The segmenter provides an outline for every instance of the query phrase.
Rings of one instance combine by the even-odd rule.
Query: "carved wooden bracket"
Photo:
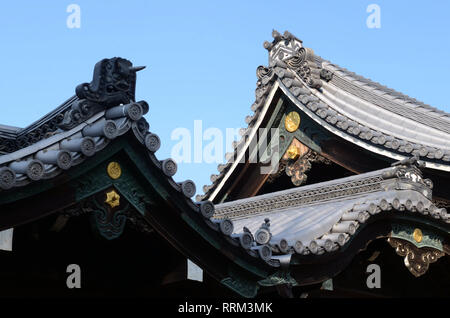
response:
[[[121,201],[119,195],[114,188],[105,191],[97,195],[93,200],[96,208],[91,215],[94,224],[100,235],[109,240],[117,238],[122,234],[126,223],[127,217],[125,213],[129,208],[128,202]]]
[[[292,183],[296,186],[300,186],[306,182],[307,178],[306,172],[310,170],[313,162],[321,162],[327,164],[331,164],[331,161],[323,157],[305,145],[295,138],[294,137],[291,143],[282,157],[279,164],[277,172],[269,176],[267,183],[272,183],[273,182],[284,173],[291,178]]]
[[[109,240],[119,237],[122,233],[126,223],[136,231],[147,234],[152,233],[153,230],[144,218],[142,214],[130,206],[126,200],[121,200],[118,192],[119,199],[113,199],[115,195],[110,191],[102,191],[99,195],[95,195],[62,210],[60,215],[52,228],[53,231],[60,231],[66,224],[70,217],[77,217],[86,214],[91,214],[91,220],[97,229],[99,234]],[[105,200],[99,202],[99,198]],[[112,206],[108,201],[113,202]]]
[[[306,172],[310,170],[312,162],[322,162],[328,164],[330,163],[330,161],[309,148],[296,139],[294,138],[291,144],[288,148],[283,158],[286,162],[285,170],[287,175],[291,177],[291,181],[295,186],[299,186],[305,183],[307,179]]]
[[[299,186],[305,183],[307,179],[307,177],[306,172],[310,170],[311,166],[311,162],[308,157],[310,156],[304,156],[306,157],[299,158],[296,160],[289,160],[286,166],[286,174],[291,177],[291,181],[295,186]]]
[[[413,244],[405,240],[400,239],[391,237],[387,239],[389,243],[395,250],[398,255],[404,257],[404,261],[405,265],[412,274],[416,277],[418,277],[426,273],[429,267],[429,264],[435,262],[441,257],[445,255],[444,252],[438,250],[434,248],[428,247],[424,247],[418,248]]]

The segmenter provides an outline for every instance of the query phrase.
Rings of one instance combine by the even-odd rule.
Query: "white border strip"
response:
[[[247,141],[230,168],[220,182],[216,187],[212,194],[208,198],[208,200],[213,201],[219,191],[232,173],[242,158],[245,154],[255,135],[261,123],[264,118],[271,103],[274,95],[279,86],[278,80],[276,81],[273,86],[270,93],[267,95],[263,110],[261,112],[256,123],[253,127],[250,136]]]

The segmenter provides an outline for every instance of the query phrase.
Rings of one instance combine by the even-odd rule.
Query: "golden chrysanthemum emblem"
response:
[[[121,176],[122,172],[120,165],[116,162],[110,162],[107,167],[107,172],[110,178],[114,179],[118,179]]]
[[[300,124],[300,116],[297,112],[293,111],[289,113],[288,113],[286,117],[285,118],[285,127],[288,132],[293,132],[297,130]]]

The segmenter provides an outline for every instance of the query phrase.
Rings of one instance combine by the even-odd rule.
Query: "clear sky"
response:
[[[91,81],[93,68],[96,62],[103,58],[118,56],[129,59],[136,65],[146,65],[147,69],[138,73],[136,96],[149,102],[150,110],[146,117],[150,124],[150,129],[162,138],[162,146],[156,155],[161,159],[169,157],[176,140],[171,140],[171,133],[177,126],[193,130],[194,120],[203,120],[203,128],[216,127],[222,130],[246,126],[244,119],[251,111],[256,83],[255,71],[258,65],[267,65],[267,52],[261,44],[266,40],[271,40],[272,28],[282,32],[288,30],[302,40],[305,46],[314,49],[315,53],[337,64],[450,113],[450,104],[448,100],[450,61],[450,1],[399,1],[364,0],[342,1],[243,1],[123,1],[89,0],[52,1],[48,0],[32,1],[0,1],[1,76],[0,81],[1,104],[0,123],[23,128],[55,108],[72,95],[77,84]],[[209,175],[217,172],[215,163],[181,163],[175,180],[193,179],[197,185],[197,193],[203,193],[202,186],[209,183]],[[378,4],[381,10],[381,28],[368,29],[366,8],[371,4]],[[70,4],[77,4],[81,9],[81,27],[71,29],[65,24],[69,14],[65,11]]]

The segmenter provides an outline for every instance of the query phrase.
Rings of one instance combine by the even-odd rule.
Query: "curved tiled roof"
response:
[[[343,110],[329,105],[329,99],[324,98],[325,89],[330,89],[330,87],[324,88],[322,92],[307,92],[298,90],[298,88],[305,88],[305,85],[299,86],[295,84],[303,84],[298,79],[298,83],[288,78],[280,78],[285,90],[292,99],[299,105],[306,107],[311,113],[313,117],[320,118],[323,126],[332,126],[363,143],[380,148],[384,148],[393,153],[401,156],[418,155],[426,161],[430,160],[446,165],[450,162],[450,149],[444,136],[435,136],[436,141],[432,143],[426,140],[424,135],[421,139],[414,136],[411,132],[408,137],[397,134],[391,133],[394,124],[386,124],[387,117],[380,118],[376,118],[362,110],[356,114],[351,114],[349,109],[345,114]],[[405,127],[399,126],[398,129],[406,134]],[[437,147],[438,143],[443,146]],[[434,136],[428,135],[430,139]],[[375,124],[379,122],[379,127]]]
[[[5,191],[14,191],[14,188],[22,187],[37,181],[50,179],[80,164],[88,158],[92,157],[105,148],[114,140],[131,131],[136,139],[146,148],[151,162],[166,175],[169,182],[174,188],[190,199],[195,193],[195,184],[190,180],[178,183],[171,178],[177,172],[177,165],[173,159],[158,160],[154,154],[160,148],[160,138],[149,131],[149,125],[143,116],[148,112],[150,106],[144,101],[135,102],[129,99],[129,103],[123,104],[119,101],[106,107],[102,104],[88,103],[89,100],[78,97],[71,98],[55,110],[27,128],[29,130],[39,129],[40,125],[45,125],[56,117],[64,117],[57,120],[58,124],[52,133],[27,146],[7,154],[0,155],[0,194]],[[204,210],[211,209],[212,204],[208,202],[203,202],[195,205]],[[130,62],[120,59],[129,63],[129,69],[133,69]],[[97,64],[110,60],[105,59]],[[4,131],[8,128],[4,126]]]
[[[395,153],[403,156],[410,154],[421,156],[425,161],[434,161],[446,165],[450,158],[450,125],[448,114],[441,112],[415,100],[334,65],[316,56],[312,50],[305,48],[297,41],[289,36],[285,36],[286,41],[276,42],[269,53],[271,66],[281,71],[275,72],[299,103],[307,107],[329,124],[348,134],[357,138],[365,143],[378,148],[387,148],[389,152]],[[299,92],[296,87],[305,88],[307,92]]]
[[[264,47],[269,50],[269,67],[259,66],[257,72],[256,102],[250,107],[255,113],[246,117],[247,128],[242,130],[242,135],[251,136],[250,132],[258,128],[257,124],[270,91],[274,86],[278,87],[300,108],[320,124],[332,132],[362,147],[397,160],[410,156],[418,156],[426,163],[427,167],[450,171],[450,114],[444,112],[339,67],[315,55],[313,51],[303,47],[302,41],[286,31],[283,36],[274,30],[272,42],[265,42]],[[238,142],[233,144],[234,152],[226,156],[227,162],[218,166],[219,174],[211,176],[211,185],[204,186],[204,195],[197,196],[198,200],[213,199],[230,168],[234,166],[240,153],[245,153],[244,137]]]
[[[438,109],[418,100],[381,84],[373,81],[330,62],[325,60],[318,56],[316,56],[317,61],[322,64],[324,68],[328,69],[341,78],[346,80],[362,90],[373,94],[380,99],[380,105],[387,102],[397,105],[389,109],[394,112],[398,112],[403,116],[409,117],[414,120],[423,121],[427,124],[430,124],[445,130],[446,132],[450,132],[450,114],[442,110]],[[403,111],[406,105],[412,113]],[[429,122],[428,119],[433,119],[438,121],[436,122]],[[418,117],[413,115],[422,115]]]
[[[10,153],[33,144],[42,139],[48,136],[57,130],[59,122],[61,121],[65,112],[72,107],[72,105],[80,99],[75,95],[74,95],[55,109],[35,122],[24,128],[12,127],[0,125],[0,154]]]
[[[176,182],[173,177],[177,171],[177,163],[171,158],[159,160],[154,153],[160,148],[160,138],[155,134],[149,131],[149,125],[143,116],[150,109],[145,101],[136,102],[132,101],[124,105],[119,102],[105,107],[95,108],[99,105],[92,104],[90,109],[98,109],[95,113],[87,112],[85,118],[76,111],[85,106],[86,99],[71,98],[69,103],[65,103],[56,110],[43,118],[40,122],[44,123],[61,114],[66,120],[58,119],[58,126],[51,135],[46,136],[36,142],[10,153],[0,155],[0,195],[12,192],[20,187],[24,187],[41,180],[49,180],[84,162],[86,159],[94,157],[116,139],[129,133],[141,144],[148,156],[149,162],[164,175],[169,184],[178,192],[192,210],[197,213],[214,230],[223,233],[229,239],[230,220],[212,220],[216,207],[209,201],[195,202],[191,199],[197,190],[193,181]],[[33,125],[36,130],[40,125]]]
[[[417,214],[437,220],[445,224],[450,224],[450,214],[443,208],[436,207],[431,201],[431,193],[432,183],[421,176],[420,170],[412,166],[400,164],[394,167],[340,179],[234,201],[216,205],[215,220],[228,219],[233,226],[231,237],[238,238],[241,246],[254,256],[258,253],[271,266],[280,266],[278,255],[290,255],[295,253],[303,255],[317,255],[336,251],[346,245],[358,229],[378,214],[391,215],[406,213]]]
[[[142,116],[149,109],[144,101],[136,103],[117,106],[106,111],[102,111],[68,131],[59,130],[52,135],[33,144],[11,153],[0,156],[0,188],[5,190],[14,187],[23,186],[41,179],[49,179],[74,166],[79,164],[107,146],[112,140],[124,134],[132,128],[138,131],[136,127],[140,125],[145,127],[145,120]],[[154,144],[160,142],[156,135],[149,133],[139,137],[152,149],[158,149]],[[135,109],[139,115],[132,117],[129,109]],[[115,114],[118,110],[123,116]]]
[[[190,207],[214,230],[220,232],[231,245],[244,250],[253,257],[258,257],[273,267],[280,266],[280,257],[297,253],[304,255],[331,252],[345,245],[358,228],[374,215],[382,211],[395,213],[403,211],[425,215],[445,224],[450,223],[448,211],[436,207],[431,201],[431,180],[423,179],[416,161],[400,162],[394,167],[351,177],[222,204],[215,206],[209,201],[195,202],[191,199],[195,192],[195,184],[189,180],[178,183],[172,179],[177,170],[177,164],[171,159],[159,160],[155,155],[161,144],[158,136],[150,132],[148,123],[142,116],[148,112],[148,104],[144,101],[134,102],[134,83],[130,84],[132,96],[124,104],[121,99],[125,96],[114,91],[107,101],[94,94],[90,99],[90,84],[81,84],[82,94],[77,90],[77,97],[65,108],[53,113],[63,115],[63,119],[58,121],[58,128],[50,134],[32,144],[7,154],[0,155],[0,194],[10,192],[43,179],[51,179],[94,156],[120,136],[133,135],[148,155],[149,162],[165,176],[169,184],[180,193]],[[251,133],[257,129],[275,90],[282,86],[289,89],[298,99],[308,105],[319,102],[290,70],[277,64],[267,68],[261,67],[257,69],[258,83],[255,102],[251,108],[256,114],[247,118],[249,126],[242,132]],[[227,165],[219,167],[220,175],[211,179],[217,184],[232,166],[230,161]],[[239,155],[245,140],[235,143],[235,154]],[[124,66],[134,69],[127,60]],[[325,118],[335,115],[327,112]],[[101,65],[110,61],[101,60]]]

